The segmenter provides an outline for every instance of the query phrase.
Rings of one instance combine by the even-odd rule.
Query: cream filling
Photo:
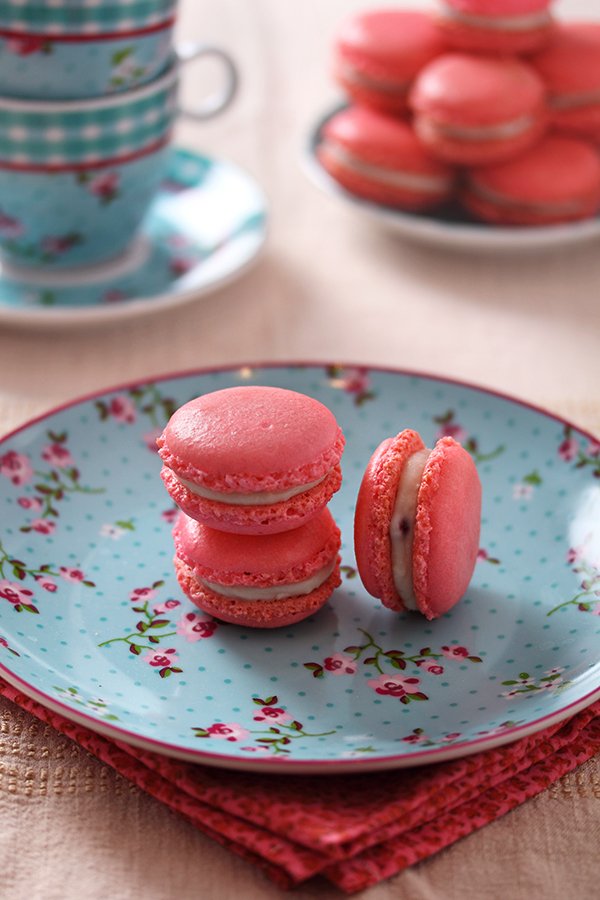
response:
[[[185,479],[174,473],[182,485],[192,493],[203,498],[218,501],[226,504],[251,506],[258,505],[268,505],[285,501],[318,485],[328,476],[326,475],[321,478],[307,484],[295,486],[289,489],[275,492],[259,491],[251,493],[235,493],[217,492]]]
[[[548,102],[551,108],[558,111],[598,104],[600,101],[600,88],[594,91],[575,93],[567,95],[552,95],[548,98]]]
[[[466,141],[480,142],[481,141],[511,139],[528,130],[535,123],[533,117],[529,115],[524,115],[513,120],[499,124],[487,126],[458,126],[433,122],[436,131],[451,138]]]
[[[505,208],[511,208],[541,213],[558,214],[578,213],[585,205],[585,200],[578,198],[573,198],[568,200],[551,202],[521,200],[505,196],[483,186],[469,182],[469,189],[475,194],[483,199]]]
[[[266,587],[252,587],[241,585],[226,586],[210,582],[197,576],[197,580],[203,585],[215,593],[229,598],[248,602],[265,601],[275,601],[307,594],[319,587],[329,578],[335,566],[336,558],[331,563],[316,573],[311,577],[302,581],[293,583]]]
[[[413,557],[414,527],[416,515],[418,492],[421,482],[425,465],[431,451],[426,448],[413,454],[404,465],[399,484],[389,528],[391,551],[392,573],[394,585],[405,607],[412,610],[418,609],[413,580]]]
[[[421,175],[407,172],[393,170],[361,161],[337,145],[325,140],[321,146],[337,162],[349,170],[369,178],[380,183],[408,190],[423,192],[429,192],[434,194],[450,189],[452,182],[450,178],[442,176]]]
[[[552,21],[552,16],[547,10],[519,16],[492,16],[488,17],[465,13],[444,5],[441,15],[446,18],[471,27],[510,32],[517,32],[533,30],[549,26]]]
[[[372,77],[359,72],[348,64],[341,64],[338,71],[342,80],[355,85],[393,95],[403,95],[407,93],[411,83],[407,81],[395,81],[391,79],[383,80]]]

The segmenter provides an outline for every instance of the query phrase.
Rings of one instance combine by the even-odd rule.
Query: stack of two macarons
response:
[[[351,104],[325,124],[317,153],[323,167],[349,192],[373,202],[410,211],[433,209],[454,196],[476,217],[495,224],[542,224],[586,218],[597,213],[600,203],[600,25],[558,22],[551,14],[549,0],[447,0],[429,13],[393,8],[357,13],[341,24],[334,46],[334,75]]]
[[[183,591],[195,605],[221,620],[249,627],[278,627],[298,622],[320,609],[340,582],[341,534],[327,505],[342,483],[340,462],[345,440],[332,412],[318,401],[303,394],[275,387],[246,385],[212,392],[190,401],[174,413],[158,441],[163,466],[161,476],[170,495],[181,510],[173,531],[176,576]]]

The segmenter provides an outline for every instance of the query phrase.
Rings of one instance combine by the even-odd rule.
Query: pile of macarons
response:
[[[424,212],[455,201],[478,220],[496,225],[542,225],[574,221],[595,216],[600,209],[600,22],[561,21],[552,13],[550,0],[445,0],[429,11],[388,8],[355,13],[342,23],[334,39],[334,78],[345,94],[348,105],[329,118],[322,128],[316,154],[323,168],[349,193],[369,201],[405,211]]]
[[[340,461],[346,441],[332,411],[315,399],[291,390],[268,386],[244,385],[207,393],[183,405],[172,416],[157,443],[163,464],[161,474],[168,493],[181,510],[173,530],[176,575],[183,592],[197,607],[223,621],[250,627],[277,627],[300,621],[319,610],[339,584],[341,535],[327,504],[342,482]]]
[[[341,533],[329,509],[329,502],[342,483],[340,462],[346,440],[332,412],[315,398],[277,387],[248,385],[214,391],[190,401],[175,412],[158,440],[164,485],[180,510],[173,532],[175,573],[182,591],[196,606],[220,620],[245,627],[266,628],[291,625],[317,612],[340,584]],[[481,486],[473,457],[450,436],[443,437],[429,450],[417,432],[407,429],[381,443],[372,455],[363,476],[356,503],[354,522],[354,542],[358,572],[366,590],[393,611],[416,610],[431,619],[440,617],[463,597],[472,576],[478,554],[481,513]]]

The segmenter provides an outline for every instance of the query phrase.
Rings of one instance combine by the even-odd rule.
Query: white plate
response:
[[[582,243],[600,238],[600,216],[568,224],[527,227],[496,227],[476,221],[454,201],[428,213],[410,213],[386,207],[360,198],[347,191],[325,171],[317,159],[315,151],[321,140],[321,132],[328,119],[343,107],[338,106],[320,119],[312,131],[302,157],[303,169],[313,184],[327,194],[345,202],[355,211],[400,236],[422,244],[458,250],[485,252],[510,252],[540,250],[551,250],[559,247]]]

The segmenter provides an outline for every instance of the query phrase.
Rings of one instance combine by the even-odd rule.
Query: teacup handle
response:
[[[238,84],[238,75],[237,68],[232,59],[227,52],[216,46],[193,42],[179,42],[176,48],[176,53],[181,64],[185,64],[204,56],[214,57],[222,63],[224,74],[224,83],[222,88],[210,95],[202,104],[194,108],[180,108],[180,113],[185,116],[202,121],[210,118],[221,112],[232,100],[237,90]]]

